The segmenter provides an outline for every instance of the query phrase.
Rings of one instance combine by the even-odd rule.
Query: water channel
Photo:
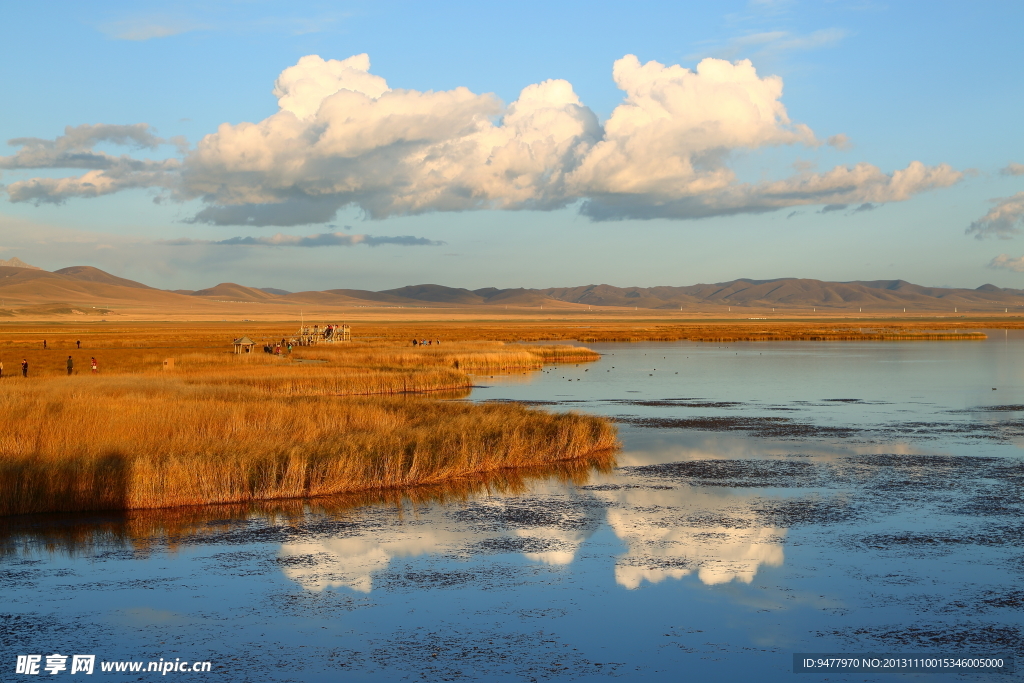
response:
[[[574,409],[616,418],[623,446],[614,468],[564,468],[400,496],[134,514],[34,517],[0,523],[0,648],[6,681],[17,654],[92,653],[100,660],[210,660],[214,670],[202,677],[233,681],[417,681],[792,680],[794,653],[911,653],[930,656],[1024,655],[1024,333],[992,330],[987,341],[699,344],[686,342],[588,345],[603,354],[598,363],[558,366],[520,375],[481,377],[469,401],[519,401],[553,410]],[[915,674],[803,674],[806,680],[905,680]],[[927,680],[1009,680],[1012,675],[951,673],[926,675]],[[156,674],[104,674],[113,679],[148,680]]]

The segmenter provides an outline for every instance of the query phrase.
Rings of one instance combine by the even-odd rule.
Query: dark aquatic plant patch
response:
[[[528,614],[514,613],[504,619],[510,622],[524,622],[520,630],[507,630],[490,627],[470,627],[456,623],[439,623],[434,630],[415,629],[399,630],[378,641],[368,654],[368,659],[383,671],[407,673],[407,678],[426,681],[499,680],[511,679],[529,681],[592,679],[596,676],[620,677],[625,664],[621,662],[594,662],[556,633],[537,629],[536,618]]]
[[[755,526],[755,521],[747,517],[734,516],[724,512],[709,511],[705,511],[697,514],[689,515],[679,521],[683,526],[697,528],[713,528],[746,529]]]
[[[519,498],[521,499],[508,499],[505,505],[491,505],[474,502],[450,513],[451,518],[456,522],[465,523],[476,529],[487,530],[502,530],[510,528],[533,528],[540,527],[573,530],[596,529],[601,523],[605,505],[598,500],[581,498],[561,499]]]
[[[954,515],[979,516],[1014,516],[1024,511],[1024,492],[1020,485],[1024,478],[1024,463],[991,457],[972,456],[887,454],[849,456],[842,461],[849,469],[849,475],[857,478],[865,491],[888,496],[930,492],[930,500],[938,509]]]
[[[652,465],[619,468],[622,472],[633,475],[677,480],[691,485],[733,487],[775,487],[780,488],[816,486],[824,483],[822,473],[816,465],[807,462],[776,460],[709,459]]]
[[[501,577],[500,568],[492,567],[489,572],[477,571],[459,571],[455,570],[439,571],[435,570],[405,571],[400,572],[390,571],[378,574],[375,578],[375,583],[390,590],[411,590],[456,588],[480,583],[483,579],[500,581],[506,577]]]
[[[609,403],[619,405],[625,405],[649,407],[674,407],[697,408],[732,408],[746,405],[745,403],[733,401],[718,401],[699,399],[665,399],[635,400],[617,399],[606,401]]]
[[[1024,412],[1024,405],[1018,404],[1013,404],[1011,405],[979,406],[967,409],[957,410],[950,411],[950,412],[961,413],[986,412]]]
[[[0,646],[11,652],[15,649],[26,650],[50,639],[59,638],[65,638],[76,635],[77,627],[64,621],[50,616],[33,613],[21,614],[12,614],[0,613]]]
[[[955,514],[977,516],[1017,516],[1024,513],[1024,492],[1017,486],[1005,485],[991,491],[971,495],[965,500],[959,500],[942,506],[950,513]]]
[[[615,418],[618,422],[641,427],[665,429],[687,429],[703,431],[741,431],[748,432],[757,437],[781,439],[790,438],[846,438],[859,434],[862,430],[856,428],[823,426],[796,422],[790,418],[780,417],[732,417],[718,416],[683,418],[653,418],[628,416]]]
[[[757,502],[751,508],[763,525],[789,528],[800,525],[814,525],[823,526],[853,521],[861,517],[861,510],[844,497],[825,498],[816,497],[804,499],[770,499]]]
[[[925,648],[945,647],[958,649],[949,652],[968,654],[967,648],[986,648],[980,651],[988,654],[1010,651],[1018,654],[1024,652],[1024,638],[1019,627],[997,624],[982,624],[960,623],[950,624],[916,625],[905,627],[896,626],[854,627],[823,632],[818,632],[818,636],[832,636],[847,642],[867,641],[887,646],[891,648],[902,647]]]
[[[903,454],[869,454],[865,455],[851,456],[844,459],[849,463],[879,467],[914,468],[927,469],[931,471],[938,469],[948,470],[953,469],[960,471],[976,473],[981,469],[1003,461],[1002,459],[993,457]]]
[[[600,485],[590,485],[578,487],[580,490],[593,491],[616,491],[633,489],[652,490],[674,490],[676,487],[663,485],[643,485],[625,484],[621,485],[617,484],[602,484]]]
[[[864,546],[878,550],[886,550],[902,547],[921,549],[933,548],[938,549],[967,545],[996,547],[1020,543],[1024,535],[1024,530],[1014,527],[988,527],[990,528],[956,531],[879,533],[864,537],[860,541]]]
[[[960,422],[926,422],[916,421],[912,422],[893,423],[882,426],[875,430],[880,435],[890,437],[912,437],[916,439],[932,439],[953,436],[969,439],[985,439],[1005,442],[1024,435],[1024,421]]]
[[[1021,610],[1024,609],[1024,590],[1012,590],[1003,592],[987,591],[977,599],[978,601],[990,607],[997,608],[1004,608]]]
[[[633,556],[619,560],[619,566],[626,566],[649,570],[681,569],[691,571],[698,569],[702,563],[689,558],[672,556]]]
[[[534,537],[500,537],[490,538],[469,547],[470,554],[500,554],[523,553],[540,553],[559,549],[560,545],[552,540]]]

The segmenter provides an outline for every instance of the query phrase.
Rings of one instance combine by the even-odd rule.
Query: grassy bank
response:
[[[42,549],[72,555],[91,552],[98,546],[108,549],[113,545],[143,552],[161,542],[174,549],[182,538],[194,543],[197,538],[213,540],[245,532],[248,520],[255,516],[266,518],[276,524],[289,525],[315,515],[334,520],[361,519],[359,510],[367,506],[384,505],[411,511],[427,505],[464,503],[482,494],[514,495],[526,492],[532,483],[541,480],[553,480],[568,484],[581,485],[588,483],[595,472],[609,472],[615,465],[614,451],[597,451],[583,458],[553,461],[542,465],[518,467],[464,475],[437,483],[403,488],[368,489],[318,497],[257,500],[240,503],[96,512],[74,515],[0,515],[0,556]]]
[[[453,366],[461,347],[479,362],[484,351],[508,357],[523,351],[522,343],[531,344],[530,351],[544,362],[580,362],[594,358],[592,352],[565,346],[538,346],[546,342],[578,341],[583,342],[678,341],[711,342],[766,341],[879,341],[978,340],[986,337],[978,328],[1024,328],[1020,320],[985,320],[937,319],[922,321],[854,320],[805,321],[795,320],[714,320],[673,322],[668,320],[557,320],[459,321],[455,322],[407,321],[360,321],[354,327],[355,344],[335,352],[340,363],[345,355],[354,360],[363,352],[370,356],[382,348],[409,353],[404,365],[419,363],[418,358],[444,357]],[[27,354],[31,363],[35,359],[58,373],[68,353],[74,354],[77,362],[87,361],[92,351],[108,352],[107,369],[134,371],[144,357],[151,367],[158,366],[163,357],[207,353],[221,354],[233,336],[247,335],[260,344],[294,335],[296,323],[249,322],[245,323],[93,323],[2,324],[0,335],[0,359],[7,363],[5,374],[12,374],[13,364]],[[507,365],[533,369],[538,359],[522,357]],[[411,339],[438,339],[441,345],[411,347]],[[42,339],[48,340],[49,351],[42,351]],[[576,352],[585,356],[577,361],[570,356]],[[83,340],[81,351],[74,343]]]
[[[536,369],[552,359],[580,361],[598,358],[587,349],[506,347],[500,344],[458,344],[412,349],[385,345],[353,344],[305,348],[286,359],[262,353],[238,355],[179,347],[173,372],[157,369],[166,353],[135,347],[88,351],[101,359],[101,373],[92,375],[76,350],[82,372],[69,378],[60,366],[68,353],[32,350],[34,357],[54,353],[57,362],[33,364],[29,379],[4,378],[0,402],[6,425],[0,434],[0,515],[55,511],[124,510],[312,496],[428,485],[473,475],[587,457],[616,446],[615,428],[601,418],[572,414],[555,414],[516,405],[484,405],[442,401],[405,392],[467,391],[473,380],[469,373]]]

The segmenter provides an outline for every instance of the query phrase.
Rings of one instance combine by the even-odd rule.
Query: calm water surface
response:
[[[621,422],[618,468],[603,472],[570,472],[422,493],[400,504],[347,499],[307,506],[288,504],[259,511],[222,508],[128,516],[52,517],[7,523],[2,530],[0,632],[2,680],[14,680],[15,654],[92,653],[102,660],[209,659],[216,679],[236,681],[635,680],[792,680],[793,652],[914,653],[927,655],[1024,654],[1024,494],[1024,335],[997,330],[984,342],[676,344],[598,344],[602,361],[507,377],[482,377],[470,400],[510,400],[612,416]],[[904,680],[913,674],[804,674],[806,680]],[[1007,680],[1013,676],[928,674],[926,680]],[[149,680],[156,674],[97,674],[101,677]]]

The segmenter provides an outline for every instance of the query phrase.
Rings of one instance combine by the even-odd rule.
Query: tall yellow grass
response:
[[[0,515],[53,511],[118,510],[251,501],[425,485],[474,474],[581,458],[616,446],[615,428],[601,418],[572,414],[554,414],[513,405],[484,405],[435,400],[406,395],[414,392],[467,391],[473,380],[465,371],[539,367],[548,358],[592,359],[598,356],[585,349],[558,351],[489,344],[413,349],[364,345],[306,347],[289,359],[262,353],[239,355],[194,350],[177,355],[175,371],[157,370],[167,353],[129,347],[104,355],[99,375],[83,372],[69,378],[58,369],[3,380],[0,404],[5,426],[0,432]]]
[[[472,404],[406,399],[340,399],[332,397],[292,396],[283,401],[252,393],[240,400],[221,387],[179,385],[159,391],[121,381],[103,391],[84,386],[93,378],[72,378],[62,383],[54,380],[14,388],[0,397],[0,409],[9,419],[0,440],[0,514],[101,509],[132,509],[308,496],[435,483],[463,475],[582,457],[593,451],[615,447],[615,429],[602,419],[575,414],[552,414],[515,405]]]
[[[231,532],[237,522],[257,515],[277,524],[295,524],[312,514],[339,520],[346,519],[367,505],[388,505],[402,510],[434,504],[448,504],[465,502],[482,493],[512,495],[525,493],[533,481],[553,479],[567,484],[584,485],[595,472],[608,473],[615,465],[613,451],[598,451],[583,458],[554,461],[540,465],[467,474],[438,483],[403,488],[369,489],[317,497],[262,500],[216,505],[96,512],[84,517],[57,515],[52,519],[40,519],[39,515],[0,515],[0,556],[43,550],[71,555],[90,552],[96,546],[119,545],[146,552],[158,538],[173,549],[181,538],[203,538]]]
[[[590,349],[574,346],[543,346],[511,344],[492,342],[460,342],[440,345],[395,347],[389,345],[343,344],[296,348],[292,356],[303,359],[324,359],[341,366],[406,368],[425,367],[448,367],[472,373],[490,373],[540,369],[545,363],[572,362],[591,362],[599,359],[600,355]]]

